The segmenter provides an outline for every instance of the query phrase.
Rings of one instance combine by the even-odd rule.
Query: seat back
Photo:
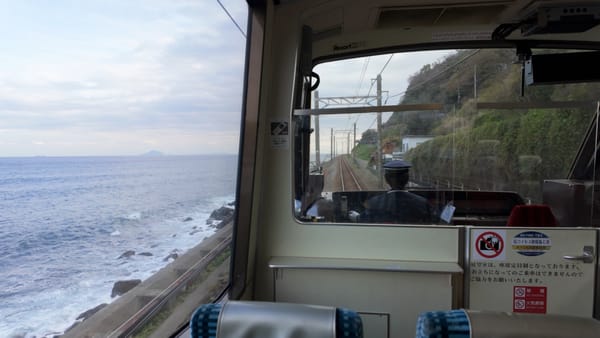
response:
[[[423,313],[418,317],[417,326],[416,338],[470,338],[470,324],[466,312],[463,310],[451,310],[447,311],[432,311]]]
[[[192,338],[268,338],[272,337],[283,338],[287,337],[300,338],[335,338],[339,337],[362,338],[362,322],[359,315],[353,311],[339,308],[301,304],[258,302],[230,301],[223,304],[205,304],[197,309],[192,316],[190,324]]]
[[[517,205],[513,207],[506,226],[536,227],[556,227],[558,224],[549,206],[545,205]]]
[[[417,322],[416,338],[550,338],[576,337],[581,338],[600,338],[600,321],[590,318],[559,315],[548,315],[485,311],[462,310],[426,312],[420,315]]]

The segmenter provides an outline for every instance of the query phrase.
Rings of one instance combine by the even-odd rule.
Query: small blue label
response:
[[[512,249],[518,253],[525,256],[537,256],[541,255],[545,253],[551,249],[551,240],[548,235],[541,232],[533,231],[527,231],[517,234],[512,240]]]

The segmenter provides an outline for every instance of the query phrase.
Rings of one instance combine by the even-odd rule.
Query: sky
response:
[[[0,157],[19,156],[84,156],[135,155],[154,150],[173,155],[228,153],[233,155],[238,151],[245,44],[245,38],[216,0],[21,0],[4,2],[0,17]],[[220,0],[242,29],[246,30],[247,8],[244,0]]]
[[[4,1],[0,21],[0,157],[21,156],[109,156],[138,155],[154,150],[170,155],[211,154],[234,154],[238,152],[245,52],[245,38],[216,0],[21,0]],[[315,69],[321,76],[320,97],[376,94],[371,80],[380,72],[383,78],[384,104],[397,104],[408,83],[408,78],[424,65],[442,59],[450,51],[375,56],[319,65]],[[220,0],[241,28],[246,31],[247,8],[244,0]],[[350,118],[345,122],[322,120],[322,152],[328,152],[330,128],[345,129],[351,128]],[[358,135],[373,125],[374,115],[358,117]]]

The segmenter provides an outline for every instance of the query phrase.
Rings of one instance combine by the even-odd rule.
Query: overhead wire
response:
[[[366,74],[366,71],[368,67],[368,65],[370,61],[370,57],[366,57],[364,65],[363,63],[363,69],[362,69],[359,81],[359,86],[355,96],[359,96],[360,88],[362,87],[362,83]],[[356,124],[362,114],[358,114],[354,122],[354,124]],[[368,97],[373,86],[373,82],[371,80],[371,86],[367,95]],[[350,115],[348,119],[348,124],[350,124],[352,119]],[[347,125],[347,128],[349,128],[349,125]]]
[[[358,88],[356,92],[356,96],[358,96],[361,88],[362,87],[362,83],[364,80],[365,75],[370,61],[370,57],[367,57],[364,62],[360,77],[359,78],[359,84]]]
[[[411,87],[406,89],[405,91],[392,95],[388,96],[388,99],[406,94],[407,92],[423,85],[437,78],[448,71],[464,62],[465,61],[475,55],[481,51],[479,48],[472,53],[466,56],[460,60],[444,69],[439,72],[431,77],[422,81],[421,82],[411,86]]]
[[[388,65],[395,54],[391,54],[390,56],[384,65],[381,70],[378,74],[379,75],[381,75],[384,71]]]
[[[245,39],[246,38],[247,38],[246,34],[243,30],[226,8],[220,1],[221,0],[217,0],[217,2],[221,7],[234,24],[238,29]]]

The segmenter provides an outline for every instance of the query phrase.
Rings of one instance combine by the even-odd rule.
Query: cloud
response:
[[[113,134],[114,138],[135,143],[134,139],[123,136],[134,129],[138,137],[150,139],[160,148],[162,136],[165,146],[179,144],[172,136],[179,134],[186,135],[186,141],[204,139],[203,135],[211,134],[207,144],[223,135],[223,147],[231,150],[232,133],[238,133],[239,127],[245,41],[237,29],[216,2],[192,1],[69,1],[63,0],[40,6],[18,3],[10,4],[0,16],[0,30],[8,55],[3,55],[7,61],[0,65],[0,117],[3,129],[22,135],[11,140],[15,150],[22,141],[24,155],[31,154],[32,141],[23,135],[45,135],[60,142],[45,142],[45,147],[55,146],[53,152],[69,154],[78,153],[77,144],[84,144],[88,154],[104,152],[90,136]],[[238,2],[224,3],[241,24],[245,25],[245,4]],[[121,143],[120,149],[128,148],[128,143]],[[220,129],[224,134],[213,134]]]

